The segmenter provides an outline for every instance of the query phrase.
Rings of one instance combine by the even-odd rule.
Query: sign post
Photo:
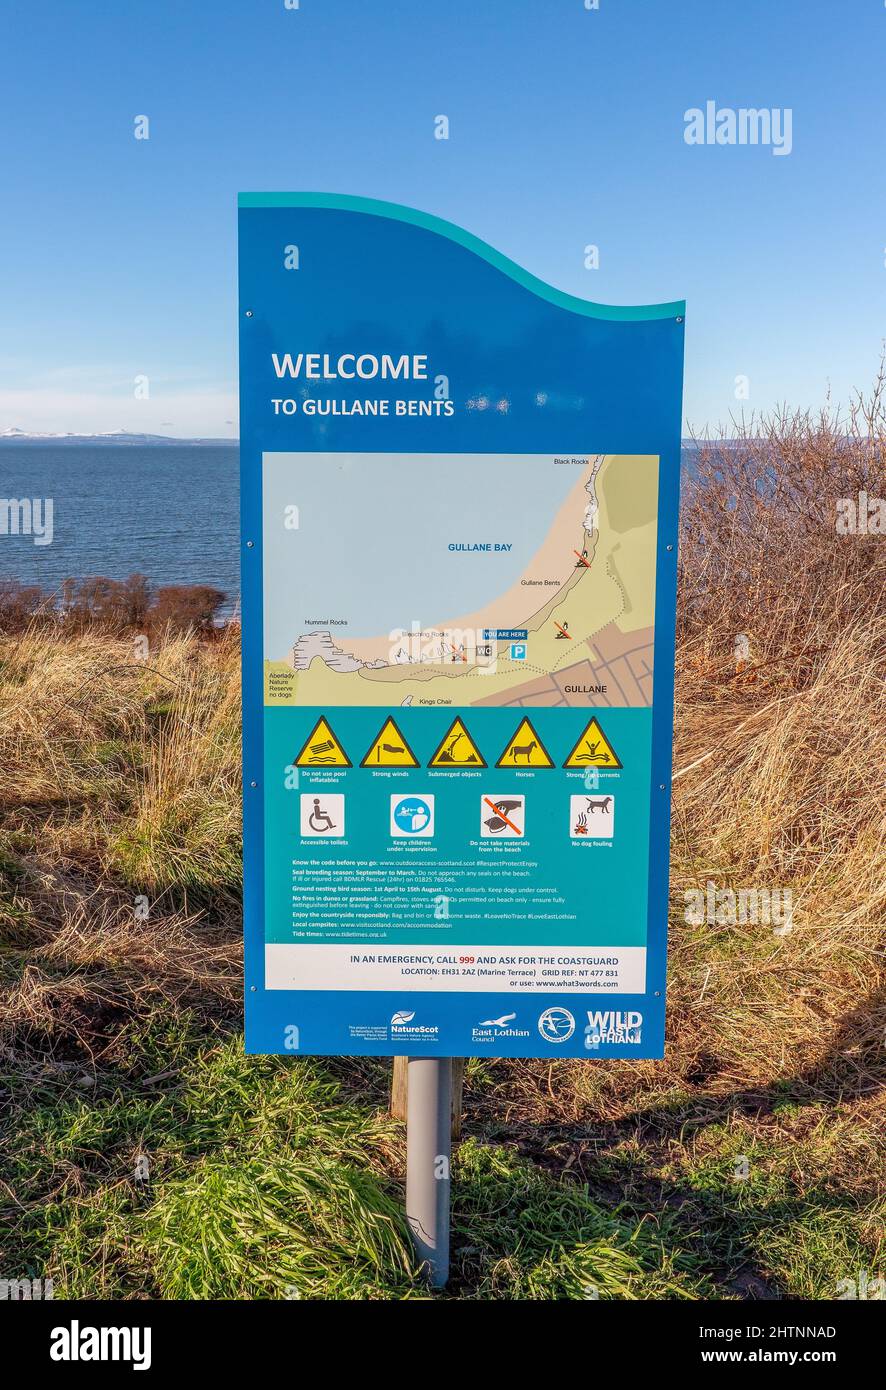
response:
[[[443,1287],[449,1278],[449,1256],[452,1076],[450,1058],[410,1057],[408,1063],[406,1216],[420,1262],[426,1269],[432,1287]]]
[[[683,302],[630,308],[596,305],[545,284],[458,226],[401,206],[330,193],[240,195],[241,496],[242,500],[246,1045],[250,1053],[409,1056],[409,1222],[433,1282],[446,1276],[451,1057],[654,1057],[663,1055],[677,534],[684,313]]]

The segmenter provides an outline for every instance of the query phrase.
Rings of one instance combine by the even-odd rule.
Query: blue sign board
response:
[[[336,194],[240,195],[240,302],[246,1038],[251,1053],[657,1057],[664,1049],[669,813],[684,304],[624,308],[596,305],[543,283],[461,228],[405,207]]]

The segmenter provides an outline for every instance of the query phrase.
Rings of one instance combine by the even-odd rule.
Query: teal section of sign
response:
[[[645,946],[647,937],[647,875],[652,718],[650,709],[560,710],[481,709],[397,710],[396,723],[422,767],[379,771],[358,765],[378,732],[383,715],[378,709],[325,709],[268,708],[265,715],[267,941],[278,943],[360,943],[481,945]],[[561,767],[592,715],[596,714],[624,767],[593,776]],[[450,772],[426,766],[458,713],[488,766]],[[325,718],[353,765],[349,768],[293,768],[294,759],[320,717]],[[494,766],[527,713],[556,767],[531,770]],[[433,834],[392,833],[392,799],[433,798]],[[344,795],[344,835],[302,834],[301,797],[321,813],[338,795]],[[481,829],[496,813],[485,800],[516,797],[524,813],[502,827],[502,839]],[[600,803],[612,797],[613,835],[595,834],[606,823]],[[393,905],[408,896],[413,902],[393,917]],[[586,833],[574,833],[580,815],[586,816]]]
[[[685,313],[685,300],[648,305],[619,306],[594,303],[562,291],[535,276],[481,239],[456,224],[419,210],[388,202],[359,196],[316,192],[252,192],[238,194],[238,205],[241,209],[320,208],[344,212],[358,212],[409,224],[433,232],[466,248],[531,292],[559,307],[594,318],[626,322],[681,318]]]

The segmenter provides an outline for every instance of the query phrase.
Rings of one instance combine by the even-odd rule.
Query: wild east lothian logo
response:
[[[594,1050],[602,1044],[640,1044],[643,1018],[641,1013],[636,1011],[592,1011],[588,1010],[588,1024],[584,1030],[585,1046],[588,1050]]]

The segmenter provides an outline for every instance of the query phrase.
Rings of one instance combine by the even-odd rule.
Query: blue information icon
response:
[[[526,660],[527,654],[527,644],[523,642],[515,642],[510,645],[510,656],[512,660]]]

